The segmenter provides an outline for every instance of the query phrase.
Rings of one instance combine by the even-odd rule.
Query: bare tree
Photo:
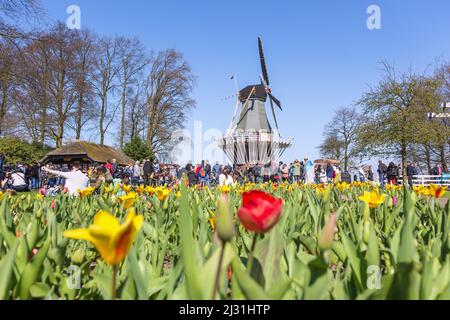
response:
[[[88,30],[84,30],[79,33],[75,43],[75,72],[76,81],[75,86],[77,105],[72,115],[69,124],[75,133],[75,139],[80,140],[84,126],[95,117],[95,101],[94,92],[92,84],[92,78],[94,67],[96,54],[98,53],[97,40],[96,36]]]
[[[127,135],[130,141],[137,137],[143,138],[145,132],[146,120],[144,116],[146,109],[146,102],[145,91],[147,87],[146,81],[139,80],[137,84],[131,89],[129,103],[129,108],[126,123],[126,132],[129,132],[129,135]]]
[[[69,30],[60,22],[49,34],[50,65],[49,98],[49,110],[53,119],[51,120],[55,123],[55,127],[50,127],[50,132],[55,142],[57,147],[61,147],[63,142],[64,134],[68,119],[72,112],[76,99],[76,92],[75,88],[76,80],[75,55],[76,33]]]
[[[171,136],[173,131],[184,126],[188,111],[195,107],[195,101],[190,97],[195,83],[195,78],[190,67],[181,54],[173,50],[168,50],[159,53],[152,59],[150,73],[148,79],[146,114],[147,120],[146,141],[148,146],[152,148],[155,154],[162,152],[165,149],[170,148]]]
[[[1,41],[0,44],[0,137],[4,133],[3,126],[5,117],[8,111],[8,106],[10,106],[11,94],[13,86],[14,80],[14,71],[16,64],[17,49],[9,43]]]
[[[358,152],[355,144],[356,140],[358,126],[360,125],[362,117],[354,108],[345,107],[336,111],[332,121],[326,125],[325,134],[325,140],[320,148],[323,155],[334,155],[336,159],[342,161],[344,165],[344,171],[347,172],[350,168],[353,159],[357,156]]]
[[[0,38],[4,38],[14,42],[17,39],[29,38],[35,23],[43,15],[43,11],[38,0],[0,0]],[[24,30],[28,27],[29,30]]]
[[[119,37],[117,40],[118,57],[120,61],[121,67],[119,70],[119,74],[121,103],[121,121],[119,142],[122,149],[124,145],[124,143],[126,120],[126,114],[129,96],[132,94],[131,86],[135,85],[138,77],[142,74],[143,70],[150,62],[149,58],[145,55],[145,48],[139,40],[134,38],[128,39],[130,38]]]
[[[100,40],[97,60],[95,64],[93,82],[93,86],[100,101],[98,122],[99,126],[100,144],[104,144],[106,132],[112,123],[119,105],[118,103],[114,105],[114,94],[118,87],[118,77],[121,67],[118,55],[118,49],[117,40],[113,39],[105,38]]]
[[[319,150],[322,157],[330,159],[342,160],[343,143],[342,142],[336,135],[332,135],[327,133],[323,142],[319,147]]]

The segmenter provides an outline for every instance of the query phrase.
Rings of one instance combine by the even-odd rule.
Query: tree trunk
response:
[[[447,162],[445,150],[445,144],[443,144],[439,147],[440,151],[440,158],[443,169],[443,171],[447,172]]]
[[[39,141],[42,146],[44,146],[45,142],[46,133],[47,119],[47,100],[46,85],[43,90],[44,90],[42,99],[41,112],[40,131],[40,141]]]
[[[56,139],[56,147],[58,148],[62,147],[63,143],[63,139],[64,125],[63,123],[58,123],[58,131]]]
[[[81,139],[82,123],[83,105],[84,95],[84,89],[80,89],[78,103],[78,111],[76,119],[76,140],[80,140]]]
[[[407,146],[406,142],[402,142],[401,145],[402,166],[403,184],[405,186],[407,186],[408,182],[407,173]]]
[[[124,144],[125,126],[126,105],[126,94],[127,84],[126,79],[124,79],[124,83],[122,89],[122,111],[121,120],[120,139],[120,148],[123,148]]]
[[[57,97],[57,125],[58,123],[57,130],[58,128],[57,133],[56,142],[57,148],[63,147],[62,146],[62,142],[64,134],[65,115],[63,109],[63,96],[64,92],[63,88],[65,75],[63,71],[60,76]]]
[[[349,162],[348,153],[348,144],[346,143],[344,150],[344,172],[348,172],[348,160]]]
[[[431,169],[432,171],[431,162],[431,158],[430,149],[429,145],[426,145],[425,148],[425,154],[427,167],[428,171],[428,175],[431,175]]]
[[[104,94],[101,99],[101,109],[99,125],[100,133],[100,145],[104,145],[104,136],[105,138],[104,122],[105,114],[106,98]]]
[[[1,87],[2,93],[2,99],[0,109],[0,137],[2,136],[3,132],[3,124],[4,118],[6,114],[7,103],[7,99],[8,79],[8,73],[5,69],[2,74],[2,89]]]

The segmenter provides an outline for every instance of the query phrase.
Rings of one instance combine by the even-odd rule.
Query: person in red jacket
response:
[[[112,161],[108,160],[104,167],[108,170],[109,170],[109,171],[113,177],[114,171]]]

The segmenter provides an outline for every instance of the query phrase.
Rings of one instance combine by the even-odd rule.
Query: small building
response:
[[[96,163],[103,164],[109,160],[116,159],[118,164],[122,166],[130,165],[134,165],[134,160],[127,156],[123,152],[112,147],[85,141],[80,141],[73,141],[47,154],[40,162],[43,165],[50,164],[69,164],[77,161],[83,164],[87,164],[87,165]]]

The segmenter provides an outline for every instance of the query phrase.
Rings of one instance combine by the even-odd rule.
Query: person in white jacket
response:
[[[230,175],[228,170],[226,168],[221,175],[220,173],[219,180],[219,185],[222,186],[232,186],[234,185],[234,181],[232,176]]]
[[[78,163],[74,163],[73,167],[71,172],[63,172],[52,170],[46,167],[43,168],[43,170],[51,174],[63,177],[66,180],[65,185],[68,191],[68,194],[72,196],[79,196],[78,190],[82,190],[86,189],[89,185],[89,178],[81,171]]]

